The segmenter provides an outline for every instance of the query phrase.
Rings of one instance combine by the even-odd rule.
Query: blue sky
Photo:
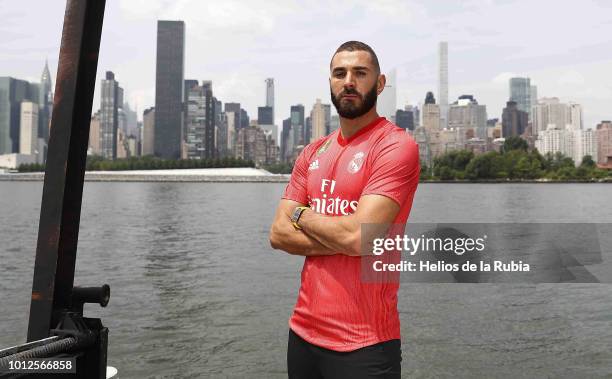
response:
[[[330,56],[339,44],[350,39],[362,40],[376,49],[383,71],[397,67],[398,107],[423,101],[427,90],[437,91],[436,57],[437,43],[445,39],[449,44],[449,99],[453,100],[463,94],[473,94],[480,103],[486,104],[489,118],[499,117],[508,95],[508,78],[514,75],[529,76],[538,87],[538,96],[557,96],[563,101],[574,101],[583,104],[585,127],[594,127],[601,119],[612,119],[612,1],[496,1],[492,0],[436,1],[363,0],[351,1],[298,1],[108,0],[100,52],[98,82],[106,70],[112,70],[126,92],[126,99],[141,112],[154,104],[156,24],[157,19],[180,19],[186,22],[185,78],[213,81],[213,91],[220,100],[240,102],[254,119],[257,108],[265,102],[265,77],[274,77],[276,84],[276,123],[288,116],[290,104],[302,103],[309,111],[317,98],[329,103],[328,68]],[[38,81],[46,57],[55,79],[65,1],[59,0],[0,0],[0,75]],[[99,108],[98,90],[94,102],[94,111]]]

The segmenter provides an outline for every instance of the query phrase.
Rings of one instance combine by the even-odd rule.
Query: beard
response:
[[[344,90],[335,96],[330,86],[331,100],[341,118],[354,119],[364,115],[372,109],[376,105],[377,99],[377,83],[375,82],[372,88],[364,96],[355,89],[349,90]],[[361,105],[357,106],[353,101],[343,101],[342,96],[347,94],[356,95],[361,99]]]

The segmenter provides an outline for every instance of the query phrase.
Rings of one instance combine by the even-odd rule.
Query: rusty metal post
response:
[[[89,129],[105,4],[105,0],[67,0],[59,59],[43,192],[32,291],[27,340],[32,341],[48,337],[51,329],[55,327],[64,313],[71,305],[81,208]]]

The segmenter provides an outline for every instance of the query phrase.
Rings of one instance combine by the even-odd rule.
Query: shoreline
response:
[[[289,175],[224,175],[183,175],[145,174],[107,174],[109,173],[100,174],[93,172],[86,172],[85,177],[85,182],[189,182],[236,183],[284,183],[289,182]],[[14,173],[12,174],[0,174],[0,181],[44,181],[44,173]]]
[[[138,173],[127,173],[97,172],[86,172],[85,177],[85,182],[198,182],[221,183],[285,183],[289,182],[290,174],[248,175],[204,175],[164,174],[152,172],[150,174]],[[421,180],[420,183],[460,184],[493,184],[516,183],[535,184],[584,183],[612,183],[612,178],[608,178],[597,180],[554,180],[532,179],[516,180],[518,179],[502,179],[480,180],[471,181],[469,180]],[[6,173],[0,175],[0,181],[44,181],[44,173]]]

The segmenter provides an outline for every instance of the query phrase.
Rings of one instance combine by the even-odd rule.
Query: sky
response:
[[[223,102],[240,102],[252,118],[257,118],[257,107],[265,104],[265,78],[275,78],[275,122],[280,125],[289,115],[290,105],[302,103],[308,113],[318,97],[329,104],[329,61],[336,48],[346,40],[360,40],[369,44],[377,53],[383,72],[395,68],[397,72],[397,107],[422,103],[428,90],[437,97],[437,50],[439,41],[449,41],[449,102],[464,94],[473,94],[479,103],[487,105],[488,118],[499,118],[509,95],[508,79],[513,76],[527,76],[537,86],[539,97],[558,97],[564,102],[582,103],[585,127],[592,129],[599,121],[612,119],[612,0],[559,1],[461,0],[454,1],[378,0],[331,1],[143,0],[107,0],[98,67],[97,87],[92,112],[99,108],[99,85],[105,71],[113,71],[132,109],[137,108],[141,120],[143,110],[155,104],[155,65],[157,20],[184,20],[186,25],[185,79],[212,80],[214,95]],[[65,0],[0,0],[0,76],[10,76],[38,83],[46,58],[54,80],[56,76]]]

